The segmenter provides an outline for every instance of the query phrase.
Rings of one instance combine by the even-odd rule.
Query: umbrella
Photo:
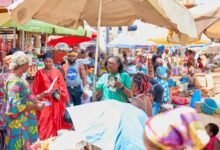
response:
[[[90,32],[82,28],[84,27],[79,27],[76,30],[64,27],[62,27],[55,25],[51,24],[41,21],[32,19],[30,20],[25,24],[21,25],[16,23],[12,20],[10,15],[7,13],[0,13],[0,27],[9,28],[15,28],[18,30],[20,30],[28,32],[32,32],[45,33],[49,34],[72,35],[85,36],[91,34]]]
[[[94,81],[96,81],[98,58],[99,36],[100,30],[100,26],[119,26],[130,25],[136,19],[141,19],[142,21],[166,27],[170,29],[177,30],[184,34],[188,35],[191,37],[196,38],[197,36],[194,22],[191,13],[177,2],[176,0],[114,0],[76,0],[72,1],[66,0],[59,1],[61,0],[42,0],[38,1],[34,0],[18,0],[8,7],[14,20],[19,23],[24,23],[33,18],[37,19],[58,25],[68,27],[74,27],[78,26],[83,23],[84,20],[88,22],[89,25],[94,26],[98,25],[98,34],[96,46],[95,66],[94,73]],[[95,88],[96,82],[92,82],[94,83],[93,92],[93,100],[96,100],[95,93]]]
[[[47,44],[50,46],[54,46],[58,44],[59,43],[65,43],[69,45],[70,46],[72,46],[74,44],[78,44],[84,42],[90,41],[96,38],[96,34],[94,33],[93,32],[92,37],[75,36],[64,36],[60,38],[50,40]]]
[[[66,0],[59,1],[61,0],[43,0],[39,1],[33,0],[18,0],[8,7],[13,19],[18,23],[25,23],[32,18],[40,20],[54,24],[67,27],[76,27],[82,24],[84,20],[88,22],[89,25],[93,26],[97,26],[98,15],[98,11],[100,7],[100,1],[102,2],[101,8],[102,6],[101,25],[104,26],[118,26],[131,25],[135,19],[141,19],[142,21],[161,26],[174,30],[179,31],[192,37],[197,37],[195,27],[191,13],[185,8],[175,0],[114,0],[76,0],[72,1]]]
[[[220,27],[219,29],[220,25],[220,18],[219,20],[207,28],[204,33],[208,36],[207,37],[211,38],[212,39],[220,39]]]
[[[220,39],[220,32],[219,28],[220,22],[220,1],[214,1],[210,0],[205,3],[204,3],[190,9],[189,9],[191,12],[193,14],[196,25],[197,30],[197,34],[199,37],[200,38],[203,32],[204,33],[210,38],[213,39]],[[198,38],[182,37],[180,33],[172,32],[171,33],[168,37],[168,39],[170,42],[179,43],[183,41],[185,43],[193,41],[199,40]]]
[[[133,37],[127,34],[121,34],[119,35],[118,36],[118,37],[109,43],[108,43],[107,47],[110,48],[127,48],[132,49],[143,48],[147,49],[148,48],[153,44],[156,44],[152,42],[146,42],[148,41],[143,38],[137,36],[133,36]]]

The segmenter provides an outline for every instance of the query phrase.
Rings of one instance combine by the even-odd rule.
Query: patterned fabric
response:
[[[189,147],[198,150],[202,149],[208,142],[209,141],[209,137],[202,124],[199,119],[199,116],[197,115],[195,110],[189,107],[179,107],[179,108],[157,115],[147,120],[145,128],[145,135],[149,141],[153,143],[154,147],[158,147],[159,149],[168,150],[181,150],[185,147]],[[147,140],[146,141],[148,144]]]
[[[6,95],[5,93],[4,105],[5,113],[6,131],[6,135],[5,139],[6,149],[10,149],[17,150],[23,149],[28,146],[37,141],[38,137],[38,131],[37,127],[36,114],[35,110],[28,111],[24,111],[28,105],[29,105],[33,104],[34,98],[34,97],[29,89],[28,85],[25,85],[23,81],[19,78],[12,74],[11,74],[7,80],[4,88]]]
[[[169,102],[170,100],[169,92],[169,88],[168,81],[161,79],[158,77],[158,74],[163,77],[167,77],[167,70],[166,68],[162,66],[158,66],[157,69],[157,73],[156,71],[157,76],[156,79],[159,84],[164,88],[163,97],[164,102]]]

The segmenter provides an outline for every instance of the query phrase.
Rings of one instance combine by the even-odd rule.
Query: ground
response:
[[[207,115],[203,113],[198,113],[201,119],[201,120],[204,125],[204,126],[209,123],[216,123],[220,128],[220,115]],[[220,138],[220,133],[219,131],[218,137]]]

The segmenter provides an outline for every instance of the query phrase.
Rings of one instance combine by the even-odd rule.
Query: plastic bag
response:
[[[197,89],[197,90],[194,91],[192,96],[191,99],[190,103],[190,107],[195,108],[195,103],[197,102],[201,102],[202,96],[201,91]]]

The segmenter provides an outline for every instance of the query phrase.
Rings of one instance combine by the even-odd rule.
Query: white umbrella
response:
[[[132,49],[143,48],[147,49],[148,48],[152,45],[156,43],[152,42],[148,42],[147,39],[148,38],[142,38],[141,36],[135,35],[137,36],[132,36],[128,34],[122,34],[124,33],[120,34],[119,34],[117,38],[113,40],[109,43],[108,43],[107,47],[112,48],[127,48]]]
[[[211,0],[207,1],[188,10],[193,14],[195,21],[197,30],[197,34],[199,37],[200,38],[203,32],[209,37],[211,38],[220,39],[220,32],[219,28],[220,22],[220,1],[218,0]],[[174,32],[168,36],[168,40],[171,42],[176,43],[181,43],[181,42],[185,44],[188,42],[199,40],[198,38],[191,38],[187,36],[182,36],[182,34]]]
[[[82,24],[84,20],[88,22],[89,25],[94,26],[98,26],[98,34],[100,32],[100,26],[121,26],[128,25],[132,24],[135,19],[141,19],[142,21],[147,22],[168,28],[174,30],[179,31],[185,35],[195,38],[197,37],[195,26],[191,13],[185,8],[175,0],[108,0],[44,0],[18,0],[8,8],[11,13],[12,17],[16,22],[20,23],[24,23],[33,18],[47,22],[62,26],[69,27],[76,27]],[[98,57],[99,35],[98,35],[97,40],[95,66],[94,77],[94,81],[96,80]],[[94,82],[94,90],[95,86],[96,82]]]

